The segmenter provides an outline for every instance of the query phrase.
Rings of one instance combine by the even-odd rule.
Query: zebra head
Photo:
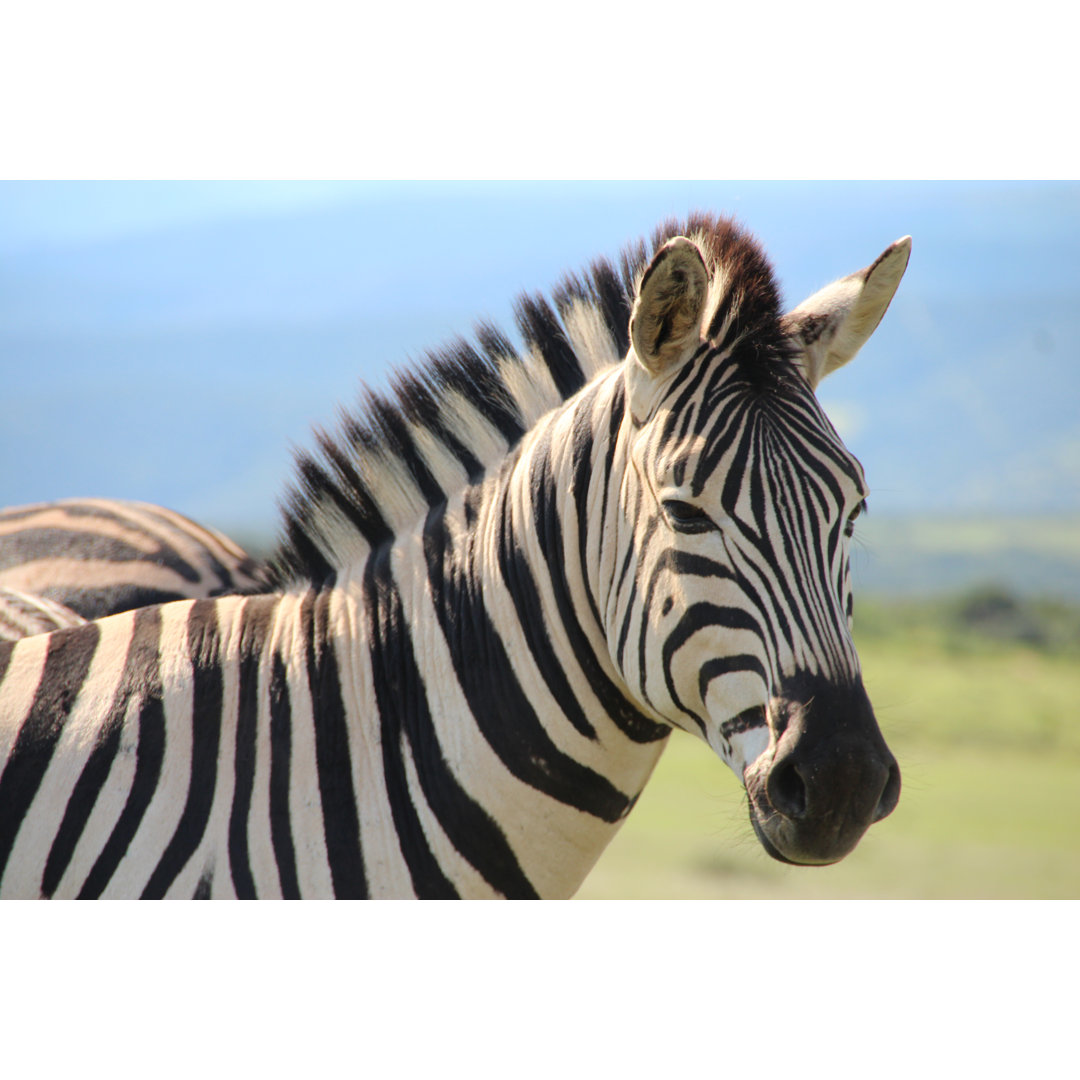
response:
[[[851,633],[852,603],[848,567],[853,522],[866,503],[864,473],[823,412],[814,393],[821,378],[851,359],[878,325],[906,268],[911,239],[897,241],[871,266],[822,290],[783,318],[770,271],[754,242],[733,227],[669,240],[660,247],[639,282],[630,325],[631,348],[623,371],[627,398],[620,549],[628,551],[616,571],[607,627],[614,658],[632,692],[667,721],[703,737],[745,783],[752,824],[766,852],[782,861],[801,864],[833,863],[851,851],[870,824],[891,813],[899,797],[900,771],[880,732],[862,681]]]

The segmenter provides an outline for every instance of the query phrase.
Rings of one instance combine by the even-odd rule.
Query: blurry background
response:
[[[269,547],[291,465],[290,446],[310,444],[311,424],[334,425],[338,406],[353,403],[360,379],[378,387],[390,369],[486,318],[511,328],[511,301],[521,291],[549,290],[561,275],[648,233],[660,219],[703,208],[734,214],[758,236],[774,262],[788,307],[836,277],[865,266],[899,235],[914,236],[911,265],[886,318],[859,359],[821,388],[824,406],[868,472],[871,514],[860,519],[854,563],[857,632],[870,693],[906,780],[900,807],[839,867],[808,871],[772,864],[753,841],[735,778],[688,738],[676,737],[634,814],[581,893],[585,896],[1080,896],[1080,259],[1080,185],[1063,183],[634,183],[0,182],[0,505],[14,505],[69,496],[109,496],[161,503],[224,530],[257,554]]]

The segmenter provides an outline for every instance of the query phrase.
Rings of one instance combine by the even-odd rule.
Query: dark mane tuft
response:
[[[794,374],[792,363],[792,348],[780,325],[781,300],[772,268],[761,247],[749,232],[730,219],[699,212],[693,214],[685,221],[668,220],[657,228],[653,237],[653,250],[674,236],[685,235],[695,239],[703,251],[711,274],[722,273],[727,281],[709,317],[706,334],[721,350],[731,349],[733,357],[742,367],[746,381],[759,390],[774,390],[786,384]]]
[[[498,328],[482,322],[474,328],[475,344],[462,339],[426,354],[417,365],[395,374],[385,395],[362,389],[359,409],[343,412],[335,435],[316,430],[317,454],[298,452],[296,478],[284,501],[284,531],[271,561],[270,588],[330,583],[341,570],[388,542],[467,484],[477,482],[508,454],[537,420],[628,353],[629,319],[638,283],[654,252],[669,238],[684,234],[699,243],[716,282],[709,295],[715,306],[708,317],[708,336],[745,364],[748,381],[761,388],[782,381],[790,367],[779,323],[779,297],[769,263],[752,237],[729,220],[698,212],[683,221],[668,220],[655,231],[650,247],[640,241],[623,251],[618,270],[606,260],[596,260],[582,276],[568,274],[552,291],[550,301],[538,293],[518,298],[514,316],[525,349],[520,352]]]

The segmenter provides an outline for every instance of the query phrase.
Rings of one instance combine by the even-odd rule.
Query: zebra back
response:
[[[0,640],[14,640],[63,628],[82,625],[86,620],[75,612],[53,601],[14,589],[0,586]]]
[[[93,498],[67,499],[0,510],[0,587],[15,589],[61,605],[89,620],[140,607],[182,599],[199,599],[261,588],[261,567],[231,539],[172,510],[140,502]]]

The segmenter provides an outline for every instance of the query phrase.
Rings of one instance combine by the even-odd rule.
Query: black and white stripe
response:
[[[567,896],[575,891],[640,794],[673,726],[701,734],[742,775],[776,731],[769,705],[796,676],[847,685],[859,678],[848,626],[847,523],[866,496],[861,471],[823,415],[811,390],[819,375],[800,320],[781,320],[770,270],[753,241],[728,222],[699,216],[657,231],[648,272],[645,246],[560,286],[553,306],[534,296],[518,303],[523,352],[491,327],[399,380],[393,398],[370,396],[336,436],[320,435],[320,456],[302,455],[269,585],[261,594],[165,603],[0,647],[0,894],[21,896],[348,897]],[[843,324],[842,304],[824,304]]]
[[[13,640],[62,628],[81,625],[87,621],[83,617],[56,602],[11,588],[0,587],[0,640]]]
[[[89,620],[144,606],[177,600],[218,596],[262,587],[259,565],[228,537],[169,509],[139,502],[97,498],[67,499],[0,510],[0,585],[58,603]]]

